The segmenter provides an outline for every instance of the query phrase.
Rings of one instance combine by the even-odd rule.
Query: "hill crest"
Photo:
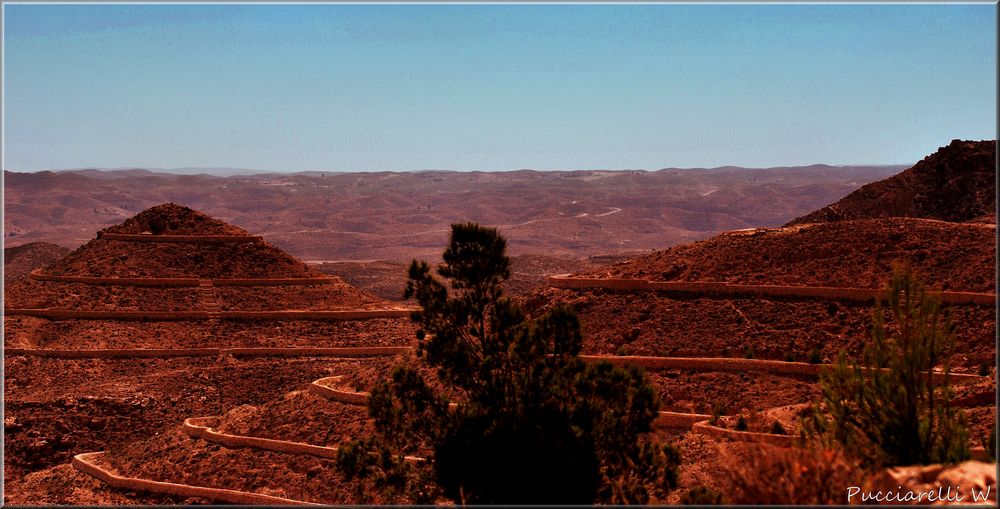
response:
[[[996,205],[996,140],[974,141],[953,140],[950,144],[929,155],[912,167],[894,176],[865,185],[835,203],[795,219],[784,226],[823,222],[890,217],[915,217],[957,222],[976,220],[994,214]]]
[[[45,268],[43,276],[63,276],[62,280],[54,282],[37,278],[23,279],[11,284],[7,291],[5,306],[11,308],[71,309],[145,311],[184,311],[219,307],[224,311],[327,310],[357,309],[383,306],[385,302],[344,282],[338,277],[324,275],[280,249],[241,229],[189,208],[169,203],[151,207],[118,225],[102,230],[100,234],[115,233],[137,234],[140,238],[106,238],[101,235]],[[207,295],[196,288],[160,288],[161,282],[136,285],[133,279],[162,280],[195,279],[203,280]],[[245,237],[247,242],[205,243],[196,237]],[[156,242],[156,236],[184,236],[172,242]],[[217,283],[237,283],[241,285],[212,288],[211,280]],[[73,277],[95,278],[103,280],[98,284]],[[287,286],[285,280],[302,280],[298,286]]]

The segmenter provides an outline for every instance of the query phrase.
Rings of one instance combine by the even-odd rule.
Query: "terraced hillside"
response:
[[[406,498],[388,498],[367,486],[342,478],[334,464],[339,444],[375,432],[364,408],[367,398],[365,381],[385,375],[384,371],[394,364],[414,362],[411,354],[390,358],[336,363],[330,371],[335,375],[322,377],[262,404],[237,406],[217,415],[195,415],[157,434],[118,443],[106,451],[77,455],[71,468],[57,467],[29,475],[10,501],[18,503],[26,490],[46,503],[71,503],[77,500],[124,500],[135,503],[172,493],[166,500],[241,503],[355,503],[362,502],[407,503]],[[724,479],[709,475],[734,454],[752,454],[761,447],[788,447],[793,437],[768,431],[777,421],[794,435],[807,400],[816,397],[815,375],[820,366],[733,359],[717,359],[683,368],[684,359],[611,357],[619,362],[647,365],[654,385],[664,398],[664,410],[656,421],[655,440],[680,443],[683,453],[681,489],[705,484],[720,489]],[[992,389],[986,377],[967,376],[959,380],[959,396],[979,394]],[[989,425],[989,402],[961,403],[977,417],[976,432]],[[721,407],[734,415],[711,422],[708,412]],[[747,416],[748,430],[733,429],[736,416]],[[667,497],[655,503],[678,503],[680,490]]]
[[[119,225],[100,231],[98,237],[42,270],[36,270],[25,279],[12,283],[7,289],[5,308],[36,309],[128,311],[204,311],[206,307],[227,311],[310,310],[323,311],[385,307],[384,301],[345,283],[335,276],[327,276],[245,231],[188,208],[172,204],[164,204],[147,210]]]
[[[783,360],[832,359],[842,349],[857,354],[869,338],[872,302],[868,299],[828,298],[788,295],[777,287],[830,289],[845,296],[881,287],[891,274],[893,263],[908,261],[917,274],[939,291],[987,293],[973,303],[956,304],[948,308],[959,347],[953,360],[955,368],[971,372],[994,364],[996,323],[994,309],[995,226],[909,218],[890,218],[843,221],[724,233],[707,240],[678,246],[578,275],[608,282],[605,288],[541,288],[527,299],[531,308],[540,313],[559,301],[569,303],[580,313],[589,338],[588,351],[604,353],[746,356]],[[620,291],[612,288],[621,279],[690,283],[691,291]],[[719,283],[748,286],[741,296],[720,288]]]
[[[955,404],[963,408],[973,429],[969,445],[982,457],[985,432],[995,426],[995,275],[995,225],[908,218],[880,218],[735,232],[562,278],[555,278],[520,299],[532,316],[563,302],[579,312],[585,329],[584,361],[642,366],[659,394],[661,410],[654,424],[654,440],[679,444],[683,453],[680,488],[658,503],[679,503],[681,493],[698,485],[726,491],[725,466],[792,445],[808,403],[819,397],[818,377],[840,349],[855,355],[869,338],[873,296],[895,260],[908,260],[920,275],[951,297],[947,308],[959,346],[952,360]],[[6,339],[28,349],[57,349],[76,337],[89,348],[125,348],[129,356],[160,345],[159,339],[199,328],[190,338],[169,343],[177,348],[201,348],[216,341],[225,346],[274,346],[276,350],[360,346],[358,350],[328,348],[325,358],[306,355],[276,361],[257,350],[226,349],[192,352],[190,358],[84,359],[17,357],[6,391],[16,402],[13,425],[22,427],[8,445],[16,461],[6,467],[24,475],[8,489],[10,504],[33,500],[49,503],[110,502],[318,503],[409,502],[384,497],[340,476],[332,464],[339,444],[374,431],[364,409],[371,387],[397,364],[418,362],[406,346],[414,332],[408,323],[385,317],[362,322],[225,319],[227,308],[268,309],[312,294],[293,285],[226,287],[218,300],[220,319],[161,322],[145,331],[124,320],[116,322],[111,342],[94,319],[26,326]],[[100,404],[156,423],[123,430],[103,421],[93,424],[85,418]],[[78,391],[102,396],[82,402],[58,400],[52,396],[87,379],[106,380]],[[87,438],[68,445],[37,445],[38,429],[47,439],[59,433],[58,425]],[[49,399],[62,418],[44,421],[32,401]],[[37,375],[41,369],[72,373],[63,380]],[[124,399],[139,393],[151,400]],[[11,317],[27,323],[39,317]],[[461,395],[448,395],[459,405]]]
[[[977,223],[960,223],[910,218],[887,218],[854,220],[800,225],[774,229],[758,229],[725,233],[707,240],[678,246],[585,273],[590,276],[605,278],[637,278],[658,281],[710,281],[749,284],[804,285],[879,288],[891,271],[893,263],[909,261],[913,269],[929,284],[944,290],[992,292],[995,288],[995,278],[991,269],[996,256],[996,225]]]
[[[46,488],[35,485],[41,477],[29,475],[69,461],[76,454],[136,441],[193,414],[212,414],[237,405],[263,403],[309,381],[344,369],[353,362],[330,360],[333,353],[351,360],[377,346],[406,345],[415,336],[405,309],[352,287],[336,277],[324,275],[243,230],[184,207],[168,204],[154,207],[116,227],[104,230],[93,240],[57,262],[37,270],[7,286],[5,304],[5,474],[8,501],[41,502],[37,489],[64,491],[70,503],[177,502],[184,500],[152,496],[132,499],[100,490],[89,499],[42,472]]]

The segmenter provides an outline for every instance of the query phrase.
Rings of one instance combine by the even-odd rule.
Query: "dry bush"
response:
[[[873,316],[872,341],[864,347],[862,358],[849,363],[845,352],[841,351],[834,368],[822,374],[823,406],[830,417],[817,404],[813,418],[807,421],[806,434],[843,447],[868,465],[883,466],[961,462],[969,458],[969,432],[963,411],[950,404],[952,394],[947,377],[954,346],[952,327],[937,295],[928,292],[906,264],[896,266],[886,288],[885,296],[893,326],[886,323],[881,302],[877,302]],[[945,375],[943,383],[936,383],[933,376],[939,368]]]
[[[746,448],[726,450],[723,454],[723,465],[722,476],[730,487],[726,502],[734,504],[799,505],[846,504],[848,486],[863,486],[864,474],[857,464],[848,460],[838,451],[827,449],[801,448],[785,449],[767,445],[746,445]]]
[[[681,505],[707,506],[710,505],[721,505],[724,500],[722,493],[706,486],[700,485],[689,490],[682,495],[680,501]]]

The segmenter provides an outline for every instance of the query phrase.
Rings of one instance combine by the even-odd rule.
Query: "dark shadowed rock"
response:
[[[996,174],[996,141],[954,141],[898,175],[866,185],[837,202],[789,222],[786,226],[809,223],[888,217],[915,217],[957,222],[976,220],[980,222],[995,212],[996,200],[995,184]]]

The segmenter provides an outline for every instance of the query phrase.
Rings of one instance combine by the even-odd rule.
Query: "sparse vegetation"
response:
[[[978,375],[981,376],[989,376],[992,367],[990,364],[986,363],[981,363],[978,369]]]
[[[771,425],[769,432],[771,434],[782,435],[786,435],[788,434],[786,430],[780,422],[776,420],[774,420]]]
[[[830,317],[834,316],[838,313],[839,309],[839,307],[838,303],[832,301],[827,303],[827,312]]]
[[[699,506],[712,505],[721,505],[723,501],[722,493],[703,485],[699,485],[689,490],[682,495],[680,501],[681,505],[695,505]]]
[[[713,425],[718,425],[719,418],[724,415],[725,411],[724,405],[720,402],[717,401],[712,404],[710,424]]]
[[[992,461],[996,461],[997,456],[996,451],[996,443],[997,429],[994,425],[981,440],[983,444],[984,448]]]
[[[757,356],[756,355],[753,349],[749,348],[747,348],[744,353],[744,358],[749,359],[753,359]]]
[[[850,364],[842,350],[834,368],[822,376],[823,404],[830,415],[829,420],[816,406],[806,434],[836,442],[856,454],[868,465],[901,465],[957,462],[969,458],[968,433],[962,413],[950,405],[951,393],[947,379],[953,342],[948,323],[941,309],[939,297],[927,292],[907,267],[897,265],[887,287],[886,298],[893,325],[886,325],[882,305],[876,304],[873,320],[872,342],[865,347],[860,360]],[[937,367],[945,380],[936,384],[934,377]]]
[[[748,431],[748,425],[747,421],[743,415],[740,415],[738,418],[734,428],[737,431]]]
[[[159,216],[155,216],[150,217],[148,224],[152,234],[161,234],[165,232],[167,228],[167,223],[164,219]]]
[[[799,448],[783,449],[770,446],[761,446],[738,456],[727,458],[721,475],[725,480],[727,488],[727,503],[761,505],[816,505],[847,504],[845,486],[861,486],[864,475],[860,468],[837,451],[828,449]]]
[[[436,502],[442,495],[460,504],[510,503],[643,503],[676,487],[679,450],[653,442],[648,434],[659,407],[657,395],[639,368],[617,368],[608,363],[586,364],[578,357],[583,340],[577,315],[568,307],[558,305],[536,320],[527,320],[517,305],[502,295],[500,283],[509,276],[506,242],[496,231],[473,224],[453,224],[450,242],[435,276],[426,262],[412,262],[405,297],[415,299],[422,309],[412,318],[420,326],[418,356],[430,367],[436,368],[436,380],[430,380],[414,367],[397,366],[389,381],[376,385],[369,406],[379,435],[350,443],[339,455],[338,465],[348,478],[367,479],[385,501],[404,494],[412,502]],[[402,458],[410,454],[427,457],[427,463],[414,464]]]
[[[821,364],[823,360],[821,352],[819,348],[814,348],[810,353],[808,361],[811,364]]]

